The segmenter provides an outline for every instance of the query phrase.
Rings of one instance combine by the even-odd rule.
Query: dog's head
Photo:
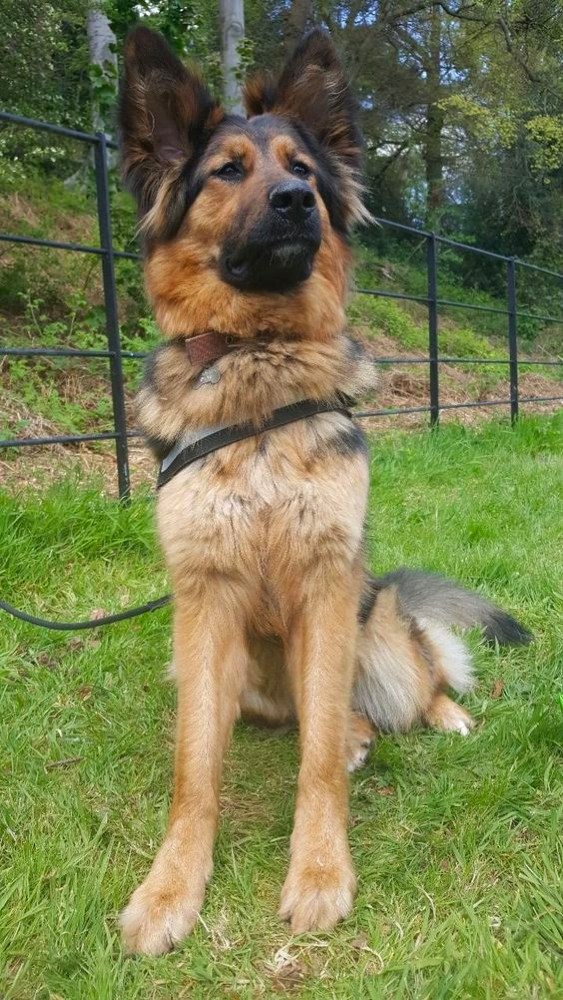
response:
[[[137,199],[145,248],[147,286],[164,332],[172,335],[213,329],[250,336],[267,329],[325,339],[341,328],[349,257],[347,241],[352,223],[367,216],[360,197],[360,139],[353,102],[330,37],[318,30],[307,36],[287,63],[278,79],[262,76],[248,82],[244,95],[249,119],[225,113],[212,98],[196,72],[181,63],[158,34],[138,27],[127,37],[121,105],[121,151],[124,180]]]

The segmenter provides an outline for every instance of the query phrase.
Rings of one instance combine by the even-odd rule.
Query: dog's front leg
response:
[[[150,954],[166,952],[192,930],[203,902],[206,884],[211,874],[213,846],[218,819],[220,785],[223,757],[235,717],[247,666],[243,614],[237,611],[233,594],[209,581],[199,581],[197,596],[175,592],[174,653],[178,690],[178,704],[174,794],[166,836],[147,878],[134,893],[121,918],[125,946],[129,951]]]
[[[347,839],[348,792],[346,739],[349,719],[357,608],[352,580],[341,579],[328,586],[319,572],[318,586],[311,587],[293,626],[289,646],[289,667],[292,674],[300,728],[301,760],[294,828],[291,840],[291,860],[288,875],[282,891],[280,915],[290,921],[293,932],[327,929],[349,913],[352,907],[356,883]]]

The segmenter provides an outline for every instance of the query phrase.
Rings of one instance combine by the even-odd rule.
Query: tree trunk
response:
[[[242,105],[240,84],[237,78],[237,71],[240,64],[239,44],[244,36],[244,13],[243,0],[220,0],[219,8],[220,16],[224,99],[228,112],[243,115],[244,111]]]
[[[307,25],[311,18],[312,12],[312,0],[293,0],[285,18],[284,45],[286,52],[291,52],[295,47],[303,35]]]
[[[441,95],[441,9],[437,6],[433,6],[431,14],[429,48],[429,59],[426,67],[427,85],[426,135],[424,154],[427,186],[427,202],[426,219],[427,225],[431,225],[442,208],[444,201],[442,134],[444,125],[444,113],[438,105]]]
[[[102,8],[100,0],[94,0],[88,11],[87,18],[87,29],[90,60],[92,68],[92,116],[94,131],[107,131],[110,107],[117,94],[117,71],[116,38],[112,30],[106,14]]]

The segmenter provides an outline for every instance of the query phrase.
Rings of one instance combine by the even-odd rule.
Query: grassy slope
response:
[[[449,426],[436,435],[395,433],[373,441],[373,482],[369,531],[370,561],[381,570],[404,562],[456,574],[520,614],[538,637],[532,648],[506,651],[485,650],[472,636],[479,682],[466,702],[480,724],[471,739],[426,732],[381,737],[369,765],[351,780],[352,850],[360,875],[355,914],[332,933],[292,938],[274,915],[287,861],[297,755],[295,738],[238,727],[227,763],[222,822],[213,881],[196,935],[175,954],[156,960],[123,958],[116,928],[117,911],[148,867],[164,828],[170,787],[174,694],[162,671],[169,655],[169,612],[162,611],[134,622],[71,638],[3,620],[0,641],[2,680],[2,855],[0,945],[6,969],[3,995],[11,1000],[111,1000],[278,996],[436,1000],[561,997],[563,990],[561,712],[556,700],[561,687],[561,586],[563,558],[560,542],[562,420],[524,420],[516,430],[491,422],[476,432]],[[153,541],[150,504],[139,498],[127,510],[104,498],[95,483],[89,490],[67,481],[43,496],[0,497],[1,591],[20,606],[61,617],[83,616],[99,605],[111,609],[163,593],[167,584]],[[77,756],[80,760],[57,768],[48,765]]]

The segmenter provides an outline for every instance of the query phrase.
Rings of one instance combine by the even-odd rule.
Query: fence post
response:
[[[512,425],[518,420],[519,406],[518,367],[517,322],[516,283],[516,265],[515,258],[511,257],[507,262],[507,291],[508,325],[509,360],[510,380],[510,397],[511,419]]]
[[[116,435],[116,454],[119,496],[122,501],[130,498],[130,483],[122,361],[118,314],[109,197],[107,146],[105,133],[96,132],[97,140],[95,147],[95,166],[98,220],[101,246],[103,250],[102,267],[106,328],[108,348],[111,353],[110,364],[114,427]]]
[[[439,374],[438,351],[438,321],[437,290],[437,245],[435,233],[431,232],[427,238],[427,279],[429,370],[430,405],[430,421],[431,427],[437,427],[439,423]]]

